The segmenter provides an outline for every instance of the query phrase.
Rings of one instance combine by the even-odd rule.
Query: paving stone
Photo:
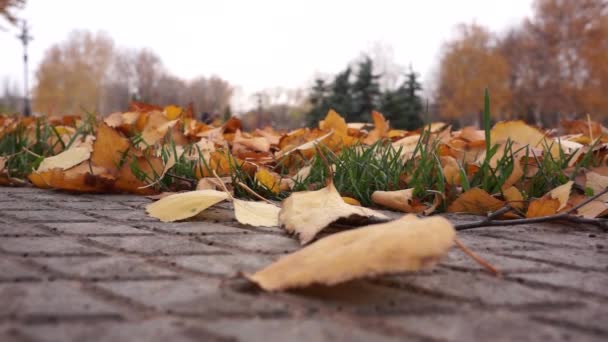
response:
[[[278,254],[291,252],[301,247],[296,239],[285,236],[281,236],[265,234],[248,234],[246,235],[212,235],[206,236],[200,239],[216,244],[229,246],[240,249],[244,251],[255,252]]]
[[[50,270],[57,271],[68,276],[77,277],[90,280],[107,280],[148,278],[179,277],[176,273],[162,268],[151,265],[140,258],[122,257],[113,256],[104,258],[96,257],[58,258],[35,258],[34,261],[41,265],[47,266]]]
[[[515,314],[504,311],[497,311],[493,312],[460,312],[454,315],[414,315],[385,318],[388,324],[397,326],[405,330],[421,334],[441,340],[456,341],[587,341],[601,341],[596,336],[568,329],[536,323],[524,314]]]
[[[554,271],[556,267],[539,262],[514,258],[487,253],[483,251],[475,250],[475,253],[498,269],[504,274],[533,273],[542,273]],[[470,257],[462,252],[460,249],[451,249],[448,254],[441,262],[441,267],[449,267],[472,271],[484,271],[484,268]]]
[[[3,214],[13,218],[27,222],[45,222],[58,221],[62,222],[79,221],[96,221],[95,218],[76,211],[56,209],[57,210],[3,210]]]
[[[403,341],[405,337],[410,341],[415,341],[419,340],[414,336],[403,336],[399,337],[382,335],[346,322],[326,321],[322,319],[311,319],[305,318],[296,320],[254,319],[225,319],[212,322],[206,324],[207,328],[215,332],[223,335],[232,337],[240,341],[262,342],[273,341],[386,341]]]
[[[48,237],[40,237],[30,238],[26,237],[18,238],[0,238],[0,249],[12,254],[27,256],[35,256],[43,254],[53,256],[61,256],[80,255],[84,256],[91,255],[104,255],[101,250],[87,246],[81,244],[65,237],[52,236]]]
[[[11,190],[12,194],[15,198],[24,200],[29,201],[37,201],[46,202],[51,204],[69,201],[92,201],[83,194],[75,193],[70,193],[58,191],[41,191],[39,188],[34,191],[12,192],[14,190]]]
[[[80,290],[80,284],[75,282],[53,281],[55,282],[31,283],[22,283],[16,284],[10,283],[0,284],[0,302],[2,302],[2,311],[0,311],[0,316],[5,317],[22,317],[26,319],[61,317],[72,317],[77,314],[88,315],[107,315],[120,317],[121,313],[115,307],[95,298],[91,297]]]
[[[17,261],[3,256],[0,260],[0,282],[12,282],[30,280],[34,280],[41,279],[43,275],[23,265]]]
[[[117,203],[106,201],[96,201],[94,202],[60,202],[55,204],[59,207],[67,209],[88,210],[134,210],[130,207],[119,203]]]
[[[12,220],[0,221],[0,235],[5,236],[19,236],[21,235],[32,236],[51,235],[43,229],[37,227],[33,225],[24,223],[17,223]]]
[[[174,257],[169,259],[181,267],[211,274],[230,276],[236,274],[238,270],[247,273],[251,273],[271,263],[275,259],[268,256],[262,256],[247,254],[231,254],[229,255],[207,255],[185,256]]]
[[[113,249],[124,250],[125,252],[145,254],[146,255],[166,255],[211,254],[228,254],[225,250],[214,246],[210,246],[184,237],[142,236],[128,236],[124,237],[93,237],[89,239]]]
[[[176,319],[157,318],[143,321],[118,322],[96,321],[89,323],[76,323],[70,324],[69,329],[61,325],[40,325],[32,326],[18,334],[28,336],[34,340],[43,342],[70,341],[129,342],[136,340],[150,342],[175,341],[227,341],[227,339],[216,334],[212,334],[202,328],[193,324],[188,324]]]
[[[184,279],[180,281],[140,281],[106,282],[97,284],[101,287],[116,294],[153,307],[164,312],[187,316],[199,315],[212,318],[223,315],[246,315],[251,316],[285,314],[288,309],[288,305],[275,301],[261,300],[257,297],[236,294],[227,289],[220,286],[220,281],[214,280],[200,281]]]
[[[608,270],[608,254],[597,253],[593,250],[570,249],[562,248],[558,249],[547,247],[534,251],[530,251],[522,250],[502,252],[495,252],[495,254],[531,260],[550,265],[555,265],[566,268],[570,267],[585,270],[592,270],[600,272],[604,272]]]
[[[583,291],[596,294],[598,296],[604,297],[608,302],[608,277],[598,272],[586,272],[566,270],[560,270],[549,273],[535,274],[519,274],[514,276],[514,278],[541,284],[547,284],[554,287],[560,288],[560,287]]]
[[[100,222],[79,222],[77,223],[64,222],[60,223],[46,223],[45,226],[51,228],[51,229],[61,233],[79,235],[115,235],[119,234],[136,235],[149,235],[153,234],[147,231],[138,229],[128,225],[122,224],[115,224]]]
[[[429,291],[438,295],[483,303],[485,305],[516,305],[565,301],[573,301],[578,299],[572,297],[564,298],[555,293],[549,291],[530,288],[514,282],[505,282],[499,278],[485,273],[477,272],[457,272],[443,269],[424,276],[414,274],[389,277],[398,286]]]
[[[155,229],[160,232],[164,232],[174,234],[194,234],[198,235],[215,234],[245,234],[250,232],[246,230],[212,222],[198,221],[194,221],[192,222],[171,222],[167,223],[159,222],[154,222],[142,224],[141,226],[153,229]]]
[[[37,202],[21,200],[19,201],[12,200],[0,203],[0,209],[3,210],[51,210],[55,208],[46,204],[42,202]]]
[[[144,211],[140,211],[132,209],[133,210],[87,210],[86,213],[97,217],[110,219],[118,221],[137,222],[158,222],[158,219],[148,216]]]

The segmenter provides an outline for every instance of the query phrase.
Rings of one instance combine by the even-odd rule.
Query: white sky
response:
[[[531,0],[352,0],[348,1],[328,0],[163,0],[28,0],[27,8],[20,15],[29,21],[34,39],[30,44],[31,83],[35,83],[34,72],[46,49],[56,42],[64,40],[73,29],[104,30],[113,37],[117,45],[140,48],[147,47],[158,53],[169,71],[187,80],[199,75],[217,75],[240,87],[242,98],[260,90],[280,86],[290,88],[309,86],[316,74],[332,74],[340,71],[351,61],[377,43],[392,48],[395,62],[405,66],[410,65],[421,74],[423,82],[431,80],[442,44],[452,36],[453,30],[458,23],[475,21],[499,33],[519,23],[521,19],[531,14]],[[22,73],[22,49],[19,41],[15,38],[16,28],[6,32],[0,31],[0,79],[7,77],[21,85]]]

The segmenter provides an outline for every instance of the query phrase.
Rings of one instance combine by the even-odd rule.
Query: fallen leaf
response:
[[[255,179],[261,184],[273,193],[278,194],[280,190],[280,181],[279,177],[265,168],[260,168],[255,174]]]
[[[372,117],[374,124],[374,128],[363,141],[364,143],[369,145],[373,144],[382,138],[384,138],[387,136],[389,129],[389,124],[382,114],[376,111],[372,111]]]
[[[278,217],[281,209],[277,206],[266,202],[256,202],[233,199],[235,214],[236,219],[241,223],[257,227],[278,227],[279,223]]]
[[[319,127],[321,130],[330,131],[330,130],[341,136],[346,136],[348,129],[347,125],[343,117],[341,117],[334,109],[330,109],[325,119],[319,122]]]
[[[185,219],[196,215],[211,206],[229,198],[228,193],[212,190],[198,190],[170,195],[146,206],[146,210],[149,216],[157,218],[164,222],[170,222]]]
[[[526,217],[530,218],[548,216],[556,214],[567,205],[573,183],[573,181],[570,181],[557,187],[546,194],[541,198],[534,200],[529,205]]]
[[[314,191],[293,192],[288,198],[283,201],[282,208],[279,214],[279,222],[288,232],[297,234],[301,243],[304,244],[312,240],[318,232],[340,219],[353,219],[355,218],[366,219],[372,218],[384,220],[388,219],[388,217],[371,209],[350,205],[344,202],[334,185],[330,183],[327,187]]]
[[[551,198],[543,198],[535,200],[530,202],[526,216],[528,218],[541,217],[553,215],[557,213],[559,209],[560,204],[559,200]]]
[[[116,168],[119,164],[121,159],[125,156],[131,145],[129,140],[117,131],[104,123],[103,123],[98,126],[96,138],[93,147],[93,151],[91,155],[91,161],[94,166],[102,167],[113,172],[117,172]]]
[[[82,192],[107,192],[113,188],[115,181],[113,176],[106,173],[106,169],[90,165],[86,160],[78,165],[66,170],[55,168],[41,172],[34,172],[28,175],[28,179],[37,187],[42,188],[50,188]]]
[[[455,231],[451,223],[442,217],[436,217],[421,219],[410,215],[388,223],[373,225],[331,235],[316,242],[292,254],[285,256],[263,269],[247,277],[263,289],[269,291],[278,291],[295,288],[302,288],[315,284],[334,285],[355,279],[409,271],[415,271],[435,265],[454,243]]]
[[[419,207],[415,208],[412,204],[413,194],[414,189],[408,189],[393,191],[374,191],[371,196],[372,201],[376,204],[392,209],[399,210],[408,213],[419,213],[424,211],[425,207]]]
[[[90,148],[84,147],[77,147],[73,148],[69,148],[61,153],[54,156],[45,158],[40,164],[36,172],[42,172],[47,171],[51,169],[55,169],[66,170],[75,166],[90,158],[91,152]]]
[[[504,202],[492,196],[482,189],[476,188],[472,188],[461,195],[453,202],[449,206],[447,210],[448,212],[457,213],[467,213],[481,215],[486,215],[499,209],[504,206]]]
[[[361,204],[357,199],[350,197],[346,196],[342,196],[343,201],[348,204],[356,206],[361,206]]]
[[[512,186],[503,191],[503,194],[507,202],[511,207],[522,210],[524,207],[524,200],[523,196],[519,190],[516,187]]]
[[[594,194],[599,193],[603,191],[608,187],[608,177],[592,171],[585,174],[586,178],[585,187],[593,190]],[[600,196],[599,200],[604,201],[604,202],[608,201],[608,194]]]

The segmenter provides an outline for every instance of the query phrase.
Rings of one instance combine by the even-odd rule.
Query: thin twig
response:
[[[502,226],[506,226],[526,224],[559,221],[565,221],[575,223],[580,223],[594,225],[604,230],[608,230],[608,219],[592,218],[587,218],[571,214],[574,212],[589,203],[608,193],[608,189],[607,187],[593,196],[590,197],[573,207],[563,212],[548,216],[509,220],[498,220],[486,219],[474,222],[460,224],[456,224],[454,228],[459,231],[483,227]]]
[[[486,261],[467,247],[457,238],[455,238],[454,241],[457,246],[468,256],[494,275],[499,277],[503,274],[498,270],[488,262]]]
[[[496,218],[513,210],[513,208],[509,205],[507,205],[489,214],[485,219],[486,221],[490,221]]]
[[[238,185],[245,190],[250,194],[259,199],[273,205],[278,205],[272,201],[265,198],[257,193],[252,189],[242,182],[238,180],[237,185]]]

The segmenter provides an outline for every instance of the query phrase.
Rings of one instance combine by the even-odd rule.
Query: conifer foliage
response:
[[[411,69],[405,76],[403,83],[393,89],[381,89],[380,80],[383,75],[375,71],[373,59],[365,56],[354,68],[350,66],[335,76],[332,82],[321,79],[317,79],[311,90],[309,99],[312,107],[308,114],[308,122],[310,126],[316,126],[330,108],[343,115],[348,122],[364,122],[368,121],[373,110],[380,110],[391,122],[393,127],[404,129],[414,129],[422,126],[421,114],[423,109],[422,100],[419,94],[422,88],[418,80],[418,75]]]

